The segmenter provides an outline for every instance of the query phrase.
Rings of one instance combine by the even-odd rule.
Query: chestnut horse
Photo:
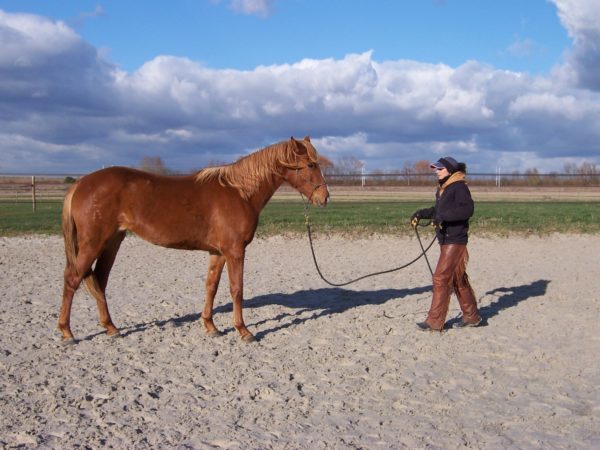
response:
[[[97,303],[100,323],[110,336],[120,334],[110,316],[105,295],[109,274],[127,230],[154,244],[169,248],[203,250],[210,253],[207,277],[205,283],[205,304],[201,317],[207,334],[213,336],[220,334],[213,322],[213,304],[223,268],[226,263],[233,305],[233,323],[244,341],[253,341],[254,337],[245,325],[242,313],[244,257],[246,247],[253,239],[261,210],[284,181],[306,196],[312,205],[325,206],[330,195],[318,164],[318,155],[309,138],[300,141],[292,138],[257,151],[229,165],[204,169],[191,176],[161,176],[124,167],[113,167],[97,171],[81,178],[67,192],[63,205],[62,222],[67,262],[64,274],[64,289],[58,325],[63,341],[74,342],[70,326],[70,314],[73,297],[82,280]]]

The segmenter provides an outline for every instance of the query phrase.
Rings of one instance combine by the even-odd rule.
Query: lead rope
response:
[[[421,253],[416,258],[401,266],[386,270],[372,273],[353,279],[344,283],[334,283],[326,279],[322,273],[318,264],[315,253],[314,248],[310,223],[308,213],[308,206],[302,194],[301,195],[304,205],[304,209],[305,223],[310,244],[313,260],[317,271],[321,279],[326,283],[334,287],[341,287],[370,277],[390,273],[401,270],[413,264],[422,257],[424,257],[431,274],[433,277],[433,272],[426,254],[436,240],[436,236],[434,236],[432,240],[426,248],[423,246],[418,229],[419,226],[424,227],[429,226],[431,222],[421,225],[419,222],[414,229],[421,248]]]

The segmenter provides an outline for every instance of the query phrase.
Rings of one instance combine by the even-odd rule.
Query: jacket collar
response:
[[[451,184],[461,181],[465,181],[465,173],[463,172],[454,172],[450,177],[439,189],[439,194],[441,195],[446,188]]]

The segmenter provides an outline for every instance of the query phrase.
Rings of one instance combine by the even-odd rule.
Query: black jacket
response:
[[[436,191],[436,202],[434,207],[420,210],[418,211],[419,217],[427,219],[432,219],[440,225],[437,230],[437,239],[440,244],[467,244],[468,240],[469,220],[472,216],[474,211],[474,203],[471,196],[470,191],[465,181],[463,173],[456,173],[441,187]]]

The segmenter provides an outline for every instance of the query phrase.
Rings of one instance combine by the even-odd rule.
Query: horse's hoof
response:
[[[247,334],[249,335],[242,336],[241,339],[246,343],[250,343],[257,342],[257,340],[255,336],[251,334]]]
[[[119,330],[117,328],[116,330],[108,332],[107,331],[107,336],[111,338],[112,339],[121,337],[121,334]]]
[[[61,345],[66,346],[72,346],[77,344],[77,342],[74,337],[70,337],[66,338],[65,337],[61,338]]]
[[[224,334],[218,330],[214,329],[216,330],[206,331],[206,335],[209,337],[213,338],[222,336]]]

